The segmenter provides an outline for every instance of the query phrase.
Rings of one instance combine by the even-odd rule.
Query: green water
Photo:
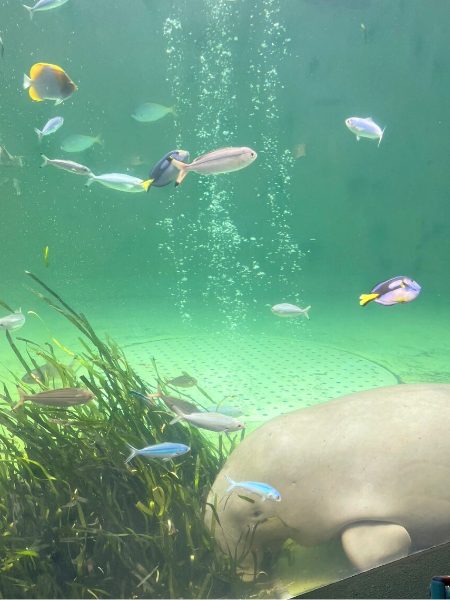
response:
[[[449,311],[448,160],[450,140],[446,119],[450,68],[447,24],[450,8],[447,0],[200,0],[70,0],[60,8],[29,17],[19,1],[3,0],[0,7],[0,32],[5,50],[0,63],[1,100],[0,141],[11,154],[23,156],[23,168],[0,166],[2,263],[0,298],[14,308],[35,312],[18,335],[44,344],[54,338],[78,352],[77,331],[31,293],[25,270],[33,271],[87,317],[99,333],[113,336],[125,349],[133,367],[146,378],[155,375],[148,364],[154,355],[167,378],[186,370],[218,401],[227,396],[247,414],[250,431],[278,414],[365,389],[365,376],[373,387],[398,383],[449,382]],[[150,167],[172,148],[188,149],[192,157],[225,146],[250,146],[259,156],[249,168],[214,178],[191,173],[180,187],[150,188],[149,193],[129,194],[108,189],[52,167],[41,168],[40,154],[87,164],[95,174],[117,172],[147,179]],[[322,553],[299,557],[293,567],[279,561],[267,586],[274,595],[288,595],[352,573],[345,561],[328,566],[328,548]],[[38,61],[62,66],[79,88],[63,105],[32,102],[22,87],[23,74]],[[373,304],[361,309],[357,298],[379,282],[397,275],[406,275],[421,283],[422,293],[415,302],[390,308]],[[387,130],[379,147],[373,140],[356,140],[343,121],[353,115],[372,118]],[[144,101],[174,106],[175,114],[153,123],[137,123],[130,115]],[[67,134],[101,135],[104,142],[80,154],[65,154],[59,146]],[[277,319],[269,307],[283,301],[311,307],[310,320]],[[21,377],[23,369],[6,343],[0,347],[2,378],[10,386],[12,371]],[[39,143],[33,130],[58,114],[66,120],[61,130]],[[222,595],[261,593],[256,590],[228,587]],[[296,158],[295,149],[304,144],[305,156]],[[50,247],[47,267],[42,259],[45,246]]]

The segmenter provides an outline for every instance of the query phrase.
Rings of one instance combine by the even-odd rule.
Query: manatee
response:
[[[208,503],[215,504],[220,524],[212,529],[222,549],[239,557],[241,576],[245,579],[253,575],[255,558],[259,566],[266,551],[276,554],[286,540],[292,540],[302,547],[317,547],[322,544],[338,543],[342,559],[348,557],[354,572],[369,569],[418,551],[450,540],[450,437],[445,430],[450,418],[450,384],[400,384],[351,394],[313,407],[297,410],[272,419],[244,439],[231,454],[216,479],[208,496]],[[227,482],[226,475],[233,479],[266,482],[281,492],[281,502],[264,501],[255,496],[250,502],[236,494],[226,495]],[[211,527],[213,512],[207,505],[206,521]]]

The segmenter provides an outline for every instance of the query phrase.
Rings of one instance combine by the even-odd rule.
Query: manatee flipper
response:
[[[408,555],[411,544],[411,539],[406,529],[402,526],[397,524],[381,522],[366,522],[362,523],[356,523],[347,527],[343,532],[341,538],[344,551],[351,562],[361,571],[376,567],[394,560],[402,558]]]

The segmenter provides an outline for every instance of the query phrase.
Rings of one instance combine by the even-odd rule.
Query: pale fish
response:
[[[25,323],[25,315],[19,310],[11,314],[4,317],[0,318],[0,328],[9,331],[13,331],[21,328]]]
[[[64,121],[63,117],[59,116],[49,119],[44,126],[41,131],[36,127],[34,130],[38,137],[38,140],[41,141],[44,136],[50,135],[54,133],[63,125]]]
[[[199,408],[194,404],[185,400],[178,398],[170,396],[165,395],[160,391],[154,394],[146,395],[140,392],[136,391],[130,391],[130,394],[143,400],[152,408],[154,408],[154,402],[151,401],[155,398],[161,399],[165,403],[167,407],[174,411],[175,411],[175,407],[180,411],[185,414],[195,413],[199,412]]]
[[[366,118],[354,117],[350,117],[345,120],[345,123],[349,130],[356,135],[357,142],[361,137],[365,138],[378,140],[378,146],[380,145],[385,129],[383,129],[373,121],[371,117]]]
[[[135,456],[142,456],[146,458],[152,458],[161,459],[164,461],[170,460],[174,458],[190,451],[190,447],[183,444],[177,443],[164,442],[159,444],[151,445],[141,449],[135,448],[127,443],[130,453],[125,462],[126,463],[130,462]]]
[[[100,135],[96,136],[90,136],[79,134],[71,135],[64,139],[60,147],[63,151],[68,152],[81,152],[91,147],[95,144],[101,144],[103,143]]]
[[[213,175],[236,171],[244,168],[250,165],[257,157],[257,153],[249,147],[228,147],[212,151],[198,157],[190,163],[185,163],[168,156],[169,161],[180,170],[175,185],[179,185],[190,171],[205,175]]]
[[[42,163],[41,167],[46,167],[44,166],[50,165],[55,167],[72,173],[77,175],[88,176],[94,176],[90,169],[86,166],[72,161],[60,159],[50,159],[41,153],[41,156],[44,162]]]
[[[38,12],[51,10],[59,7],[65,4],[69,0],[39,0],[35,5],[31,7],[24,4],[24,7],[29,13],[31,19],[33,16],[34,12]]]
[[[244,429],[246,425],[234,418],[217,412],[202,412],[186,414],[181,411],[174,406],[173,409],[178,416],[173,419],[169,424],[173,424],[181,420],[184,420],[197,427],[216,432],[230,432]]]
[[[147,182],[139,178],[125,174],[115,173],[109,173],[96,176],[93,174],[90,175],[87,183],[88,186],[95,182],[97,182],[104,186],[115,190],[132,193],[144,192],[146,190]]]
[[[286,318],[293,318],[303,316],[309,319],[309,311],[311,308],[311,304],[305,308],[301,308],[293,304],[287,303],[281,303],[271,307],[271,311],[278,316]]]
[[[131,115],[134,120],[141,122],[153,122],[159,120],[169,114],[175,114],[173,107],[168,107],[158,104],[148,102],[150,103],[144,103],[137,107],[132,115]]]
[[[21,381],[27,384],[33,385],[39,383],[44,383],[50,379],[59,378],[60,374],[57,368],[52,364],[47,362],[34,369],[24,375],[21,379]]]
[[[23,156],[17,156],[11,155],[8,151],[4,146],[0,146],[0,165],[8,167],[23,167]]]
[[[245,413],[239,408],[234,406],[228,405],[219,405],[216,407],[212,407],[206,408],[207,412],[220,412],[220,415],[221,414],[233,417],[238,417],[243,415]]]
[[[225,477],[230,484],[226,491],[227,494],[237,488],[257,495],[261,497],[263,501],[268,500],[276,501],[277,502],[281,501],[281,496],[280,492],[273,487],[265,483],[250,481],[246,481],[238,482],[233,480],[229,476],[225,475]]]
[[[25,401],[31,401],[34,403],[46,406],[57,407],[69,407],[86,403],[93,399],[94,395],[90,390],[83,388],[63,388],[50,390],[28,395],[20,388],[18,388],[19,398],[18,404],[14,407],[15,409],[23,405]]]
[[[187,373],[183,371],[181,375],[169,380],[166,380],[166,384],[176,387],[189,388],[197,385],[197,380],[191,376]]]
[[[55,100],[55,105],[58,105],[71,96],[73,92],[77,90],[77,87],[64,70],[60,66],[47,63],[36,63],[31,67],[29,77],[25,73],[23,81],[23,88],[28,90],[30,98],[34,101],[39,102],[45,100]]]

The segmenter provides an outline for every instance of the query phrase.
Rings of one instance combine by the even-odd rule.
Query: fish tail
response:
[[[143,181],[140,185],[143,187],[146,192],[148,192],[149,188],[150,188],[154,181],[154,179],[150,179]]]
[[[170,111],[173,115],[175,117],[179,116],[178,115],[175,109],[175,106],[174,106],[172,107],[171,107]]]
[[[63,98],[59,98],[55,100],[54,106],[56,106],[62,103],[64,100]]]
[[[183,416],[182,415],[178,415],[171,420],[169,424],[170,425],[174,424],[182,420],[183,418]]]
[[[373,300],[374,300],[379,297],[379,294],[375,293],[370,293],[372,294],[364,294],[360,295],[359,300],[361,302],[359,302],[361,306],[364,306]]]
[[[41,168],[47,166],[49,163],[49,159],[45,155],[41,154],[41,158],[43,159],[43,163],[41,164]]]
[[[127,464],[137,455],[138,451],[138,450],[131,445],[129,444],[127,444],[128,447],[130,451],[130,453],[126,460],[125,459],[125,464]]]
[[[304,314],[307,319],[309,320],[310,316],[309,318],[309,310],[311,309],[311,305],[310,305],[306,307],[303,311]]]
[[[184,170],[180,170],[180,171],[175,182],[175,186],[177,186],[181,184],[186,176],[187,176],[188,172],[186,169],[182,169]]]
[[[89,175],[85,185],[88,187],[91,186],[95,179],[95,176],[93,175]]]
[[[384,133],[386,129],[386,126],[382,131],[382,132],[379,139],[378,146],[379,147],[383,137]]]
[[[42,131],[37,128],[34,128],[34,130],[38,137],[39,142],[41,142],[43,135]]]
[[[227,493],[231,491],[236,486],[236,482],[227,475],[225,475],[226,480],[228,481],[229,485],[226,491]]]
[[[23,79],[23,89],[28,89],[32,84],[32,80],[28,75],[24,74]]]
[[[98,134],[95,138],[95,143],[97,143],[101,145],[102,146],[104,146],[104,141],[101,134]]]
[[[32,7],[28,6],[24,4],[22,5],[29,13],[30,18],[32,21],[33,17],[33,12]]]
[[[17,387],[17,389],[19,396],[19,400],[12,410],[14,410],[14,411],[23,406],[25,401],[25,394],[23,390],[19,387]]]

